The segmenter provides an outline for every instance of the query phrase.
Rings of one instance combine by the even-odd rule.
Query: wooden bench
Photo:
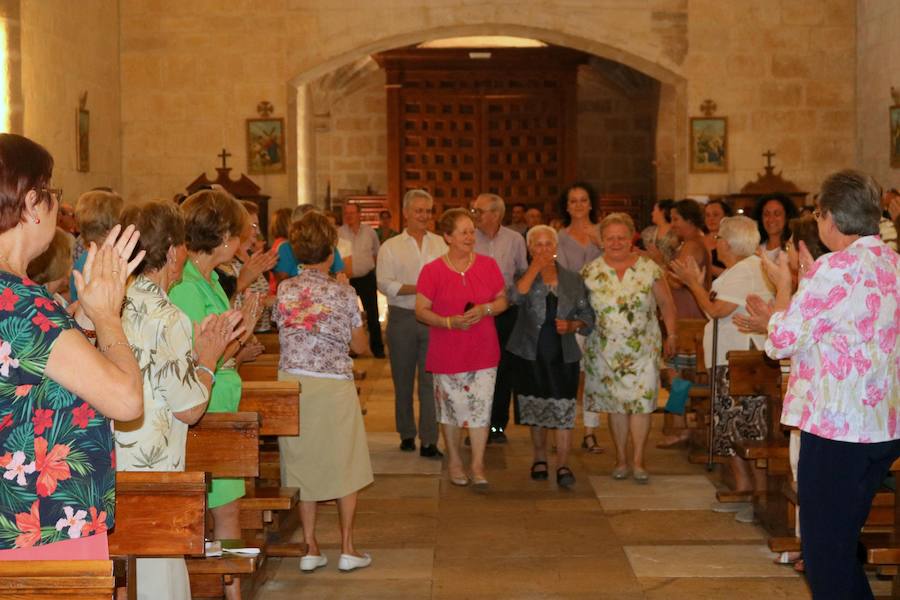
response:
[[[262,550],[258,556],[252,556],[224,553],[219,557],[208,557],[201,559],[188,559],[187,564],[192,598],[224,598],[224,587],[230,583],[238,576],[242,576],[242,582],[250,589],[261,582],[254,583],[249,576],[254,575],[264,563],[266,556]],[[222,548],[254,547],[256,543],[240,540],[221,540]]]
[[[5,600],[32,600],[61,597],[70,600],[111,600],[115,590],[115,579],[113,573],[113,560],[98,560],[96,561],[20,561],[0,562],[0,596]]]
[[[275,331],[270,333],[259,333],[255,334],[257,341],[263,345],[265,349],[265,353],[277,355],[280,353],[280,343],[279,334]]]

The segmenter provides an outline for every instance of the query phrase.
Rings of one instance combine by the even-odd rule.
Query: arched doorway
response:
[[[314,127],[311,84],[326,75],[341,72],[346,73],[358,67],[364,59],[375,53],[441,38],[486,35],[500,35],[532,38],[581,51],[597,57],[598,62],[622,65],[658,82],[658,108],[655,115],[654,148],[651,173],[653,194],[659,197],[675,197],[686,192],[686,100],[687,88],[685,79],[676,73],[676,66],[659,59],[650,59],[638,53],[605,43],[552,30],[518,25],[479,24],[465,26],[440,28],[386,37],[306,67],[288,83],[288,94],[293,104],[289,109],[289,148],[291,153],[290,190],[293,197],[301,199],[317,198],[315,154],[312,150]]]

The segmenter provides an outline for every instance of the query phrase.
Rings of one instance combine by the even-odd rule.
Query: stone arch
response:
[[[414,30],[385,36],[371,42],[338,52],[329,58],[306,58],[294,67],[295,76],[288,81],[289,114],[290,192],[292,197],[311,197],[309,185],[311,181],[312,157],[309,152],[305,153],[306,165],[300,165],[300,148],[308,144],[310,138],[309,121],[303,118],[304,108],[309,104],[308,83],[364,56],[433,39],[485,35],[500,35],[539,39],[545,42],[578,50],[620,63],[643,73],[660,82],[660,97],[657,121],[655,159],[655,189],[658,197],[678,197],[686,194],[687,180],[687,81],[680,73],[679,67],[661,46],[654,47],[651,52],[628,43],[629,37],[621,45],[553,29],[506,23],[479,23]]]

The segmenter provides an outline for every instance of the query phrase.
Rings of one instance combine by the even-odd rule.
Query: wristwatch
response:
[[[487,316],[492,316],[493,314],[493,310],[491,304],[492,303],[486,303],[485,306],[485,311]]]

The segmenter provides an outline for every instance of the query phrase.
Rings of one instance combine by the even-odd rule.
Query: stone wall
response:
[[[836,168],[855,163],[856,0],[748,0],[740,3],[715,0],[597,0],[576,3],[569,0],[497,0],[478,3],[460,0],[354,2],[352,6],[327,0],[272,0],[267,3],[157,0],[121,0],[123,171],[128,198],[171,194],[203,170],[211,171],[222,145],[234,153],[234,165],[241,169],[245,163],[243,118],[254,116],[255,104],[265,98],[276,105],[276,114],[287,116],[290,130],[298,129],[296,115],[290,115],[296,88],[373,52],[441,37],[499,34],[532,37],[582,50],[629,66],[661,82],[657,137],[657,192],[669,196],[736,191],[762,168],[762,151],[772,148],[778,168],[806,189],[814,189],[823,176]],[[721,175],[687,173],[687,120],[707,97],[715,100],[730,124],[729,171]],[[256,178],[277,205],[297,199],[297,169],[290,173]]]
[[[81,192],[101,185],[120,190],[122,186],[122,165],[119,66],[119,17],[117,0],[22,0],[20,4],[21,41],[21,78],[23,121],[21,133],[45,146],[55,159],[54,186],[63,188],[66,201],[73,202]],[[88,92],[87,108],[90,112],[90,172],[82,173],[76,170],[76,112],[79,105],[79,95]]]
[[[658,84],[654,80],[625,67],[618,67],[628,76],[614,79],[598,68],[586,65],[579,69],[577,94],[578,158],[578,179],[590,182],[599,193],[615,193],[648,198],[653,194],[653,163],[655,152],[654,134],[659,101]]]
[[[894,102],[890,93],[892,85],[900,94],[900,17],[900,3],[895,0],[860,0],[858,17],[857,94],[858,134],[856,148],[859,167],[873,174],[884,187],[900,187],[900,168],[890,166],[889,148],[890,140],[888,109]]]
[[[332,199],[343,190],[365,191],[370,188],[374,193],[387,193],[386,91],[384,71],[375,67],[360,77],[327,94],[315,94],[313,102],[316,162],[316,200],[325,198],[329,185]]]

